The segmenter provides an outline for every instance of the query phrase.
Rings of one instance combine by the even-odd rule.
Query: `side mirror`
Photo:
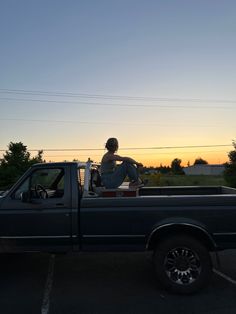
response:
[[[30,195],[28,191],[24,191],[26,192],[22,192],[20,196],[21,200],[21,201],[25,203],[30,201]]]

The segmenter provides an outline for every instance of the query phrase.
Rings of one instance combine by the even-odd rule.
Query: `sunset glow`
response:
[[[200,157],[212,164],[221,164],[228,161],[227,153],[232,149],[232,140],[236,139],[235,117],[236,113],[236,64],[235,17],[236,3],[232,1],[220,2],[200,0],[196,2],[179,1],[173,2],[152,0],[145,2],[132,0],[124,1],[73,1],[69,4],[59,1],[55,7],[55,3],[28,2],[24,0],[14,3],[14,8],[6,1],[1,5],[0,18],[1,52],[0,66],[1,70],[0,85],[0,159],[10,142],[23,142],[34,156],[37,149],[43,149],[45,161],[85,160],[89,157],[96,161],[100,161],[106,140],[110,137],[118,138],[120,145],[119,155],[124,156],[131,156],[147,166],[169,165],[174,158],[182,159],[182,165],[193,164],[194,160]],[[222,147],[216,145],[230,145]]]

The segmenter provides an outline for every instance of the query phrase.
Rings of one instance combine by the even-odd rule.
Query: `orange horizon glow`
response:
[[[205,160],[210,164],[223,164],[229,161],[228,153],[234,149],[232,145],[232,147],[209,147],[193,148],[195,147],[187,148],[155,149],[125,149],[120,148],[117,153],[118,155],[123,156],[130,157],[141,163],[146,167],[170,166],[172,161],[176,158],[181,159],[181,165],[184,167],[188,165],[188,164],[193,165],[196,159],[201,158]],[[50,151],[45,149],[43,152],[43,159],[47,162],[53,162],[72,161],[74,160],[83,162],[88,160],[88,158],[95,162],[100,162],[103,155],[106,151],[105,149],[77,151],[72,149],[71,151]],[[37,155],[37,152],[29,149],[30,154],[31,158]],[[1,159],[6,152],[2,152],[0,157]]]
[[[134,153],[127,151],[125,152],[118,152],[119,155],[124,156],[129,156],[137,161],[142,163],[146,167],[159,167],[160,165],[165,166],[170,166],[172,161],[176,158],[181,159],[181,165],[185,167],[189,164],[193,166],[195,159],[201,158],[205,160],[210,164],[223,164],[228,162],[228,152],[224,151],[220,151],[194,152],[183,152],[185,153],[178,152],[162,153],[164,152],[156,153],[149,153],[151,152],[143,153]],[[62,154],[58,155],[50,153],[44,153],[43,157],[47,162],[68,161],[78,160],[79,161],[85,161],[89,158],[95,162],[100,162],[103,154],[98,154],[94,153],[90,154],[88,151],[88,154],[83,153],[83,154],[76,153],[74,154]]]

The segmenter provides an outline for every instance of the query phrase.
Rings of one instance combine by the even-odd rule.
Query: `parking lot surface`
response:
[[[144,253],[90,253],[58,255],[42,254],[13,254],[1,255],[0,265],[1,269],[0,314],[16,313],[33,314],[39,313],[44,314],[75,314],[132,313],[136,314],[141,313],[161,313],[189,314],[202,313],[207,314],[211,313],[222,314],[236,313],[236,251],[229,251],[220,253],[222,263],[220,268],[214,265],[215,270],[207,288],[194,295],[188,296],[171,295],[160,287],[155,277],[151,262],[151,256]]]

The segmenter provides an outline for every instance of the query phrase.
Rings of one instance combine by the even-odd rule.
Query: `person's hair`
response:
[[[105,148],[109,151],[113,150],[117,150],[118,146],[118,140],[115,138],[109,138],[106,143]]]

